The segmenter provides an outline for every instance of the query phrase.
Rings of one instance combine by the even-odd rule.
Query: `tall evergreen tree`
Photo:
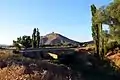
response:
[[[95,52],[97,57],[99,57],[99,31],[98,24],[95,23],[95,15],[97,11],[97,9],[94,4],[92,5],[91,6],[92,19],[92,35],[95,45]]]
[[[92,33],[93,39],[95,43],[96,47],[96,53],[99,53],[99,57],[100,56],[102,55],[103,57],[104,52],[108,52],[103,50],[105,50],[105,47],[107,44],[108,46],[111,41],[114,41],[120,44],[120,0],[115,0],[107,6],[103,8],[104,7],[102,7],[98,9],[96,9],[95,5],[91,5],[92,19]],[[106,24],[108,25],[110,30],[109,33],[109,38],[105,38],[102,28],[102,24]]]
[[[40,46],[40,33],[38,27],[37,29],[37,48],[41,47]]]
[[[96,50],[97,56],[99,56],[102,60],[104,56],[104,39],[103,36],[104,38],[103,33],[102,24],[109,23],[110,21],[109,22],[109,17],[110,16],[106,15],[105,8],[104,7],[97,9],[96,9],[95,5],[91,5],[92,19],[92,31],[93,39],[95,43],[96,48],[95,46],[96,49],[95,52]]]
[[[38,29],[34,28],[32,36],[32,47],[35,48],[39,48],[40,44],[40,33],[38,28],[36,28]]]
[[[35,48],[36,48],[36,28],[34,28],[32,36],[32,47]]]

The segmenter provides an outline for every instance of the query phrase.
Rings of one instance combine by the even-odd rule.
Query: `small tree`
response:
[[[18,42],[13,40],[13,46],[15,46],[17,50],[20,50],[21,48],[21,46],[17,43]]]
[[[20,49],[21,47],[25,48],[29,48],[33,45],[31,45],[32,41],[30,37],[31,36],[27,36],[25,35],[21,37],[19,37],[18,36],[17,41],[13,41],[13,45],[17,48]]]

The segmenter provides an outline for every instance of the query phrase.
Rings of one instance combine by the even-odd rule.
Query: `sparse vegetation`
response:
[[[92,31],[92,35],[94,43],[80,43],[76,41],[71,40],[59,34],[54,33],[46,35],[46,36],[42,37],[41,38],[40,33],[38,28],[34,28],[32,36],[33,37],[25,35],[21,37],[18,37],[16,41],[14,39],[13,44],[16,48],[16,50],[8,50],[4,49],[4,51],[1,47],[0,54],[0,80],[120,80],[120,33],[119,35],[120,29],[120,0],[112,0],[114,1],[107,6],[98,8],[94,5],[95,4],[91,5],[92,20],[92,27],[91,25]],[[39,49],[40,47],[45,48],[50,47],[54,48],[59,47],[66,48],[70,48],[74,49],[75,48],[74,52],[70,51],[72,52],[68,54],[67,53],[60,51],[62,52],[57,52],[61,54],[53,54],[53,53],[49,51],[43,52],[43,51],[36,53],[31,51],[31,54],[27,54],[27,52],[24,53],[24,52],[20,54],[19,52],[22,48],[23,49],[27,50],[27,48],[35,49]],[[104,24],[108,25],[109,29],[110,30],[103,30],[103,24]],[[41,40],[45,43],[41,45]],[[33,55],[35,55],[34,59]],[[32,56],[30,55],[33,54]]]
[[[38,28],[36,28],[38,29],[34,28],[32,36],[32,39],[31,36],[27,36],[25,35],[21,37],[19,37],[18,36],[17,41],[13,40],[13,45],[18,49],[16,50],[20,50],[22,48],[31,48],[31,47],[35,48],[39,48],[40,46],[40,33]]]

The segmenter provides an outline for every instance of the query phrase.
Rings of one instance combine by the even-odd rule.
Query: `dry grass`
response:
[[[0,80],[69,80],[68,77],[63,74],[54,73],[54,72],[47,70],[41,70],[37,71],[34,69],[27,68],[26,66],[13,65],[11,66],[2,68],[1,70],[0,68]]]
[[[112,55],[108,57],[111,61],[115,63],[116,66],[120,67],[120,53],[119,53]]]
[[[7,50],[0,50],[0,68],[1,66],[0,71],[0,80],[42,80],[40,78],[40,74],[39,76],[37,72],[34,72],[34,74],[25,74],[25,72],[27,69],[25,66],[21,65],[22,66],[15,64],[17,65],[13,64],[17,61],[21,61],[22,64],[22,59],[24,63],[24,60],[30,61],[26,58],[27,59],[24,58],[20,55],[16,55],[11,52],[13,51]],[[8,62],[10,64],[7,64]],[[6,66],[7,65],[7,68]]]
[[[4,69],[0,69],[0,80],[41,80],[41,76],[38,74],[40,73],[34,72],[34,74],[25,74],[25,70],[26,70],[25,66],[17,66],[11,65],[13,66],[2,68]]]
[[[57,65],[50,63],[42,61],[42,62],[38,60],[34,60],[29,58],[23,57],[22,55],[18,54],[13,54],[12,51],[6,50],[0,50],[0,80],[70,80],[70,78],[71,74],[68,69],[67,71],[67,68],[63,66]],[[81,80],[79,79],[71,79],[74,80]],[[74,78],[75,78],[75,76],[71,77]]]
[[[11,50],[0,50],[0,60],[6,59],[12,56],[13,54]]]
[[[119,48],[115,48],[113,51],[109,51],[106,55],[106,56],[110,61],[114,63],[115,66],[117,66],[117,68],[120,68],[120,49]]]

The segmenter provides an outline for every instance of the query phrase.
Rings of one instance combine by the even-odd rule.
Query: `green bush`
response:
[[[117,41],[112,41],[108,43],[107,43],[105,47],[105,52],[108,52],[110,50],[114,51],[112,50],[120,45],[118,43]]]

